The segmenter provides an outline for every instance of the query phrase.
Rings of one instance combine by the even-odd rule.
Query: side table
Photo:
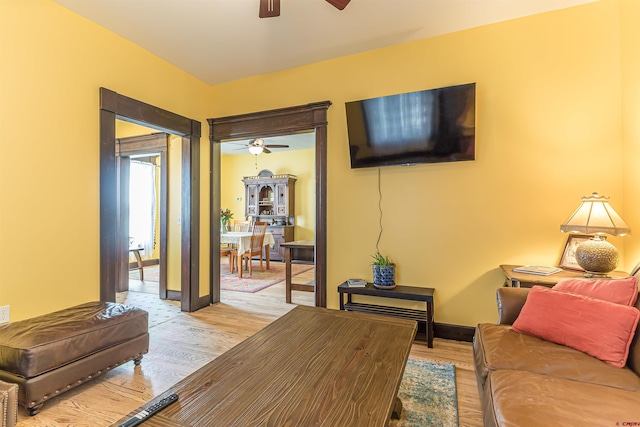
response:
[[[350,287],[346,281],[338,286],[338,291],[340,295],[340,310],[355,311],[378,314],[413,320],[426,323],[426,340],[429,348],[433,348],[434,328],[434,311],[433,302],[434,288],[425,288],[399,285],[392,289],[381,289],[374,287],[372,283],[367,283],[365,287]],[[426,307],[425,310],[418,310],[394,307],[375,304],[368,304],[353,302],[352,295],[363,295],[425,302]],[[346,303],[344,300],[345,293],[347,297]]]
[[[522,266],[520,265],[499,265],[505,275],[505,286],[510,287],[525,287],[530,288],[536,285],[552,287],[559,281],[566,278],[584,278],[584,272],[572,270],[564,270],[547,276],[523,273],[513,271],[513,269]],[[615,270],[608,274],[613,278],[623,278],[629,276],[627,272]]]
[[[143,263],[141,257],[140,252],[144,250],[144,248],[131,248],[130,247],[129,252],[134,254],[137,264],[137,269],[139,270],[139,280],[144,282]]]

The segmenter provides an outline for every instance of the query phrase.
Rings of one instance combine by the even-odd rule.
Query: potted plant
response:
[[[226,233],[228,230],[227,223],[229,219],[233,218],[233,213],[227,208],[220,210],[221,230],[222,233]]]
[[[387,289],[391,289],[395,288],[395,263],[391,261],[388,256],[384,256],[378,251],[371,257],[375,260],[372,262],[373,268],[373,283],[375,287]]]

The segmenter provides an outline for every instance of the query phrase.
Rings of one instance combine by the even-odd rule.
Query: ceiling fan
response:
[[[262,18],[271,17],[275,17],[280,16],[280,0],[260,0],[260,8],[259,17]],[[329,3],[338,9],[343,10],[348,4],[351,0],[325,0]]]
[[[289,148],[289,145],[269,144],[265,144],[263,139],[258,138],[252,141],[244,147],[239,149],[248,149],[251,154],[257,155],[263,153],[268,154],[272,151],[268,148]]]

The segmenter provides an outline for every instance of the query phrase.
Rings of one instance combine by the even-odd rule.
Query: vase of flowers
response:
[[[383,289],[391,289],[395,288],[395,263],[390,260],[388,256],[383,256],[379,251],[371,257],[375,260],[372,262],[373,268],[373,283],[375,287]]]
[[[233,218],[233,213],[227,208],[220,210],[221,232],[222,234],[227,233],[228,229],[228,221]]]

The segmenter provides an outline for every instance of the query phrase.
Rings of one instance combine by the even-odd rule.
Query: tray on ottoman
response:
[[[0,380],[19,384],[18,402],[28,410],[30,415],[35,415],[46,400],[86,382],[127,361],[134,359],[136,366],[148,350],[148,315],[146,311],[135,307],[109,302],[91,302],[36,317],[0,326]]]

